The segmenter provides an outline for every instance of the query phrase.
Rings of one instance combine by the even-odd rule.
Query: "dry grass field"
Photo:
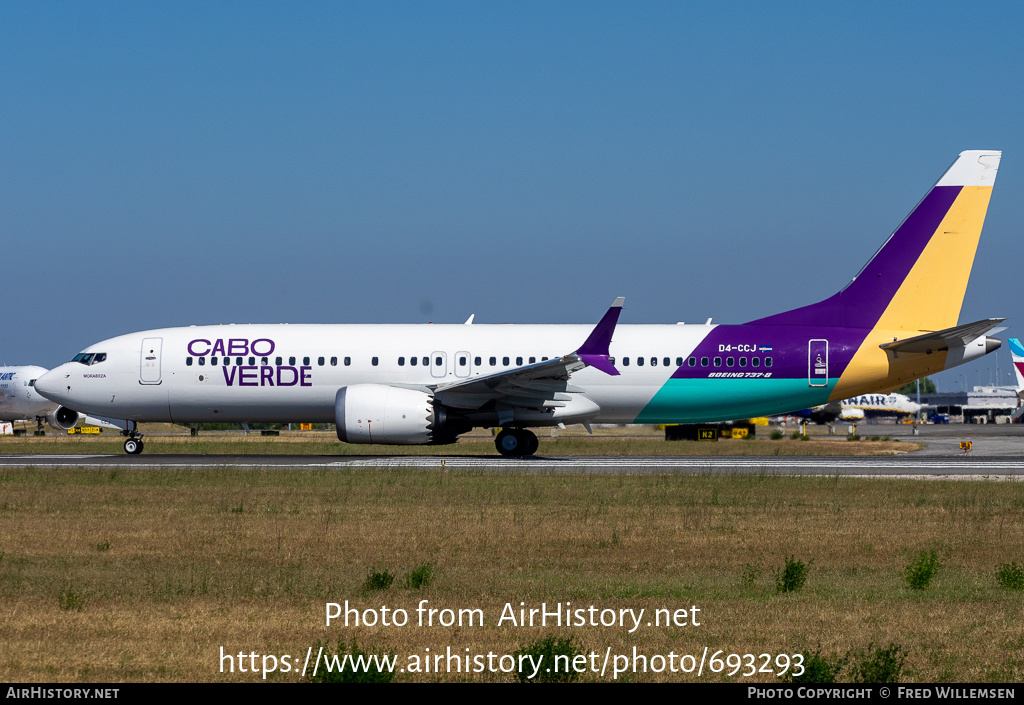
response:
[[[268,675],[268,681],[295,681],[309,646],[341,640],[398,654],[400,667],[412,653],[507,654],[547,633],[573,637],[590,653],[653,655],[714,653],[789,654],[810,649],[828,656],[895,642],[908,654],[902,680],[1019,682],[1024,676],[1024,593],[999,586],[995,571],[1002,564],[1024,565],[1024,484],[988,481],[965,482],[724,475],[532,475],[390,469],[329,469],[312,471],[0,469],[0,678],[9,681],[259,681],[261,673],[222,672],[220,654],[290,655],[293,671]],[[571,602],[574,608],[647,610],[641,627],[534,627],[497,623],[505,605]],[[406,627],[325,625],[325,603],[347,601],[361,609],[405,609],[411,618]],[[423,599],[433,608],[481,609],[484,625],[418,627],[416,609]],[[942,564],[926,590],[907,587],[905,569],[923,551],[935,551]],[[399,673],[396,681],[510,681],[509,673]],[[778,593],[775,576],[789,557],[810,564],[805,586],[796,592]],[[645,626],[653,609],[687,609],[698,606],[700,626]],[[696,674],[630,671],[620,681],[698,681]],[[367,593],[363,584],[374,570],[397,576],[388,590]],[[403,577],[424,564],[433,567],[428,586],[406,589]],[[761,672],[749,679],[705,672],[698,680],[771,681],[775,676]],[[583,681],[611,681],[611,666],[605,674],[583,673]]]
[[[912,451],[921,447],[912,441],[884,440],[869,441],[866,435],[853,443],[842,436],[812,435],[806,442],[789,439],[770,440],[766,430],[756,438],[709,443],[664,441],[664,432],[652,426],[598,428],[592,436],[578,426],[559,431],[557,437],[540,434],[539,455],[572,455],[659,456],[704,455],[742,456],[757,455],[813,455],[822,456],[887,455]],[[190,437],[187,429],[166,424],[152,424],[144,440],[146,454],[281,455],[498,455],[490,432],[480,429],[464,436],[456,444],[443,446],[394,446],[345,444],[338,441],[334,431],[282,431],[280,436],[265,437],[256,432],[246,435],[236,431],[202,432],[198,437]],[[69,435],[48,431],[48,436],[0,436],[0,454],[62,454],[123,453],[123,438],[115,432],[107,431],[98,435]],[[888,427],[878,426],[873,431],[884,434]],[[814,433],[824,434],[824,429],[812,428]]]

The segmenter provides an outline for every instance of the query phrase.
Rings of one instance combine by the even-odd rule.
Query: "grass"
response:
[[[882,666],[899,662],[902,682],[1016,682],[1024,678],[1019,592],[1002,588],[994,577],[1000,565],[1020,565],[1024,533],[1024,484],[992,481],[963,482],[758,475],[590,475],[494,473],[391,468],[282,470],[196,469],[23,469],[0,469],[0,644],[0,672],[9,681],[256,681],[261,675],[219,670],[219,651],[289,655],[300,664],[313,643],[358,643],[401,656],[434,654],[448,646],[455,652],[508,654],[549,634],[613,654],[701,653],[704,646],[738,654],[859,653],[875,658],[878,644],[901,645]],[[567,603],[579,608],[686,611],[695,606],[694,624],[626,628],[583,625],[558,628],[518,624],[519,610]],[[406,610],[408,626],[324,624],[325,602],[347,602],[359,610]],[[907,557],[934,550],[943,556],[942,575],[926,592],[906,589]],[[429,564],[432,578],[418,589],[362,593],[363,582],[373,570],[408,576]],[[813,567],[813,577],[797,592],[777,594],[770,569],[795,556]],[[510,673],[422,672],[397,674],[395,680],[512,681]],[[650,672],[631,675],[637,681],[698,680],[695,675]],[[484,625],[454,622],[462,610],[479,610]],[[431,626],[416,625],[418,607],[436,610]],[[774,675],[760,673],[742,682],[772,682]],[[299,681],[297,673],[277,674],[267,680]],[[705,672],[701,680],[743,680]],[[518,622],[498,621],[510,609]],[[579,680],[603,680],[588,671]]]
[[[909,452],[920,448],[922,444],[889,440],[858,444],[840,443],[844,437],[802,436],[796,431],[791,439],[777,439],[774,433],[749,440],[727,439],[712,443],[689,441],[666,442],[662,433],[650,426],[599,429],[593,437],[581,431],[561,431],[557,437],[548,437],[541,429],[538,455],[687,456],[698,455],[732,456],[751,455],[824,455],[828,456],[883,455]],[[145,436],[145,454],[269,455],[388,456],[415,455],[451,456],[456,455],[498,455],[489,432],[481,429],[462,437],[457,444],[438,446],[392,446],[347,444],[339,442],[333,431],[282,431],[278,437],[264,437],[255,432],[248,435],[237,432],[202,432],[198,437],[189,437],[187,430],[173,431],[171,424],[159,424],[160,431]],[[0,454],[123,454],[123,437],[109,431],[99,435],[64,435],[51,432],[45,437],[22,437],[0,436]]]

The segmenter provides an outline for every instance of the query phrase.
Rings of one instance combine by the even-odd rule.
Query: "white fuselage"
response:
[[[46,416],[55,410],[58,405],[39,394],[33,384],[48,371],[44,368],[36,366],[10,366],[0,368],[0,420],[5,421],[23,420]]]
[[[362,383],[420,388],[491,375],[572,352],[587,338],[592,325],[370,325],[254,324],[160,329],[120,336],[88,347],[78,357],[93,363],[71,362],[57,367],[47,376],[42,391],[66,406],[88,414],[139,421],[208,422],[334,422],[336,392],[343,387]],[[620,325],[616,330],[611,356],[645,358],[645,365],[619,366],[622,375],[613,377],[590,367],[573,374],[570,382],[601,408],[594,422],[631,423],[694,348],[715,325]],[[88,356],[104,355],[101,362],[89,361]]]

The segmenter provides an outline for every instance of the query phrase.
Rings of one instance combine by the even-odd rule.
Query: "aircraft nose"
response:
[[[64,382],[68,379],[68,374],[64,364],[44,374],[37,379],[35,385],[35,389],[42,395],[51,401],[64,404],[68,390],[68,385]]]

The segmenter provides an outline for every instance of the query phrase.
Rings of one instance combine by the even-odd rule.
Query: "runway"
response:
[[[155,470],[217,468],[261,470],[399,468],[505,473],[551,474],[560,473],[609,474],[730,474],[956,479],[1024,480],[1024,457],[997,458],[973,456],[931,457],[917,454],[882,457],[692,456],[663,457],[572,456],[517,458],[486,456],[363,456],[359,457],[272,455],[149,455],[135,456],[113,455],[13,455],[0,457],[0,467],[79,468],[149,468]]]

